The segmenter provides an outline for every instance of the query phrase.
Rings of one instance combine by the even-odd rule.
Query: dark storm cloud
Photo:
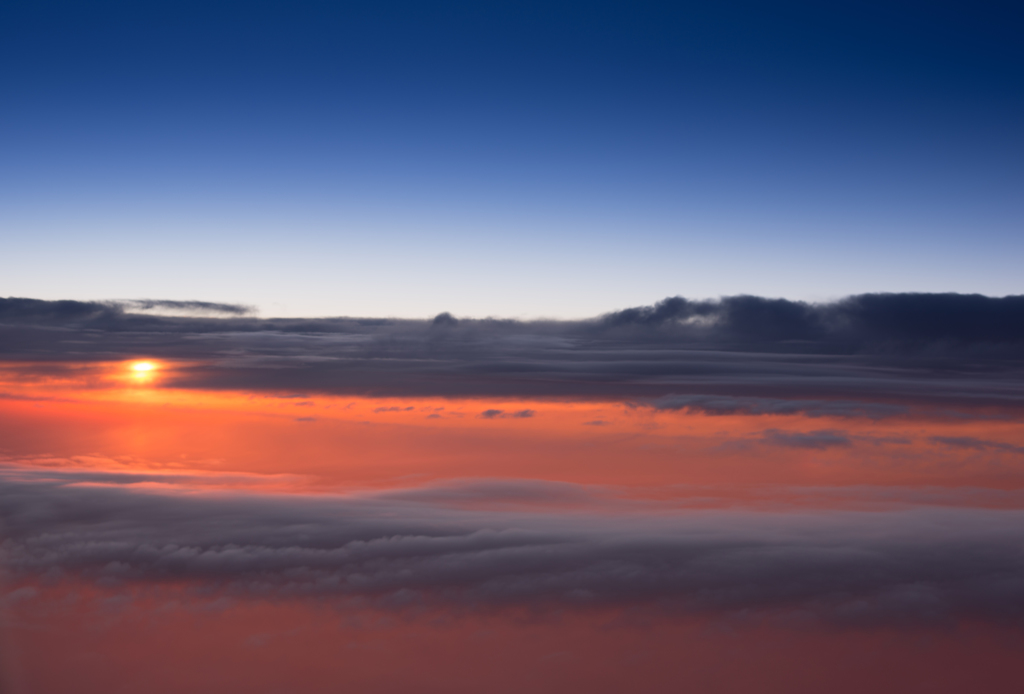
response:
[[[881,351],[923,347],[1014,344],[1019,348],[1024,341],[1024,296],[993,298],[977,295],[909,294],[869,294],[854,296],[830,304],[814,304],[749,296],[728,297],[717,301],[690,301],[680,297],[669,298],[653,306],[628,309],[606,315],[602,321],[609,326],[657,326],[686,324],[713,326],[717,339],[740,345],[759,345],[793,342],[827,343],[835,349],[868,348]]]
[[[61,363],[150,357],[187,362],[167,384],[182,387],[387,396],[500,397],[560,397],[628,400],[665,409],[683,409],[711,414],[802,414],[813,416],[880,418],[905,414],[908,406],[925,404],[958,412],[1024,408],[1024,297],[995,298],[950,294],[859,295],[832,303],[817,304],[744,296],[702,302],[673,297],[652,306],[627,309],[589,320],[566,321],[458,320],[444,313],[431,320],[350,319],[260,319],[245,315],[246,308],[184,302],[179,308],[193,307],[195,315],[169,316],[131,310],[133,305],[0,299],[0,357],[8,362],[32,362],[23,369],[59,369]],[[173,308],[172,302],[143,302],[141,306]]]
[[[562,483],[491,480],[353,496],[164,491],[138,487],[138,476],[6,469],[0,489],[0,501],[7,537],[2,547],[7,571],[20,581],[74,576],[109,586],[179,581],[239,597],[330,596],[469,606],[512,605],[540,606],[645,605],[695,611],[792,611],[842,623],[915,623],[957,619],[1019,621],[1024,615],[1024,511],[975,508],[907,507],[874,512],[806,511],[784,513],[694,510],[673,512],[611,497],[608,491]],[[557,510],[559,504],[577,504],[571,512]]]

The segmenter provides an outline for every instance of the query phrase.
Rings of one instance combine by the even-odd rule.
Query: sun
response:
[[[136,379],[143,380],[147,379],[154,374],[157,369],[157,364],[151,361],[138,361],[132,363],[129,368],[132,374]]]

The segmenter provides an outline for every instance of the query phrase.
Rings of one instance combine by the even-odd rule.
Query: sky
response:
[[[872,291],[954,291],[998,296],[1020,292],[1015,260],[1021,253],[1024,51],[1019,43],[1020,13],[1013,3],[416,3],[239,2],[107,3],[13,2],[0,9],[3,108],[0,117],[0,228],[5,229],[0,295],[42,298],[200,300],[254,305],[265,316],[382,316],[421,318],[447,311],[460,316],[583,318],[676,295],[704,298],[743,294],[821,301]]]
[[[961,694],[1018,694],[1024,671],[1024,293],[1021,282],[1024,163],[1024,21],[1013,3],[250,2],[6,2],[0,15],[0,694],[316,694],[349,690],[369,694],[775,694]]]

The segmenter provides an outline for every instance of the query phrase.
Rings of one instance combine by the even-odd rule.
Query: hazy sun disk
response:
[[[148,374],[155,370],[156,366],[153,362],[147,361],[139,361],[132,364],[130,368],[135,374],[140,376]]]

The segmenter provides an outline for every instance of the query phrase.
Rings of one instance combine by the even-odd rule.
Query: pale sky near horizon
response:
[[[52,14],[34,4],[4,8],[0,39],[5,105],[0,114],[0,295],[53,299],[167,299],[251,303],[265,316],[334,315],[422,317],[445,311],[464,316],[582,317],[678,295],[701,298],[744,293],[816,301],[862,292],[949,291],[1002,295],[1023,293],[1024,222],[1024,53],[1006,7],[974,12],[943,5],[922,9],[864,6],[859,11],[788,4],[685,8],[546,5],[447,6],[435,13],[411,5],[299,4],[294,10],[229,3],[147,7],[113,4],[87,12],[70,5]]]

